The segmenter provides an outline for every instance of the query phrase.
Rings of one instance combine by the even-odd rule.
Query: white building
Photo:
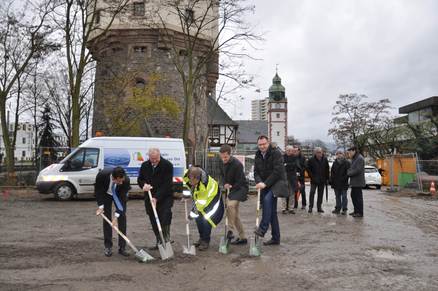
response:
[[[276,74],[273,79],[273,83],[269,89],[268,119],[268,128],[269,138],[271,142],[276,143],[279,148],[284,151],[287,144],[287,100],[285,94],[285,89],[281,83],[281,79],[276,72]]]
[[[33,125],[28,122],[18,123],[16,142],[15,150],[14,154],[16,161],[31,161],[34,156],[34,146],[35,130]],[[3,134],[0,126],[0,152],[4,159],[5,155],[5,148],[3,140]],[[9,123],[9,130],[11,136],[14,129],[14,123]]]
[[[251,103],[251,120],[262,120],[267,121],[268,119],[268,110],[269,98],[264,98],[266,99],[256,100],[252,100]]]

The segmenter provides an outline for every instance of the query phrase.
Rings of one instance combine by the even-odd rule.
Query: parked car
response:
[[[365,166],[365,177],[366,187],[373,186],[379,189],[381,188],[382,180],[382,178],[377,168],[376,168],[372,166]]]

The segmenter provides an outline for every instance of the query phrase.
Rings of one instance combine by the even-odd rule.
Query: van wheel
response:
[[[57,200],[64,201],[73,199],[75,191],[74,187],[69,183],[65,182],[61,182],[55,187],[54,192],[55,197]]]

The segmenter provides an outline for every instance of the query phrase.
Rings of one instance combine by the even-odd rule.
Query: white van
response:
[[[68,200],[77,195],[88,193],[94,193],[94,186],[97,173],[103,168],[120,166],[124,168],[130,178],[132,188],[131,192],[142,192],[137,183],[137,177],[141,164],[148,159],[148,149],[153,147],[160,149],[162,157],[172,162],[174,169],[174,186],[177,186],[176,192],[182,191],[182,179],[186,165],[184,145],[182,139],[166,138],[119,137],[96,137],[87,140],[66,157],[58,164],[53,164],[42,170],[37,177],[36,186],[39,192],[43,194],[49,194],[53,193],[58,200]]]

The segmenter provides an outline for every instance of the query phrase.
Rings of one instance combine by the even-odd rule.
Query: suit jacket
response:
[[[105,195],[111,196],[107,193],[109,187],[110,181],[112,178],[112,168],[105,168],[98,173],[96,177],[95,188],[95,193],[98,206],[103,205],[106,197]],[[125,214],[126,210],[123,206],[116,202],[116,200],[122,201],[125,206],[128,196],[128,192],[131,188],[130,185],[130,181],[129,177],[125,174],[124,182],[120,185],[116,185],[115,190],[112,197],[113,201],[115,201],[116,211],[119,215]],[[113,197],[115,193],[116,197]]]
[[[350,186],[353,187],[365,187],[366,184],[365,179],[365,163],[364,159],[362,155],[358,153],[356,153],[352,160],[351,165],[347,172],[347,174],[350,178]]]
[[[288,188],[285,168],[282,154],[278,148],[274,148],[270,145],[264,157],[259,149],[255,154],[254,177],[256,183],[262,182],[266,184],[266,190],[270,189],[275,197],[288,197]]]
[[[248,183],[244,173],[243,166],[241,162],[237,159],[235,157],[231,157],[228,163],[222,165],[221,170],[221,175],[223,179],[223,184],[229,184],[233,186],[230,190],[229,199],[232,200],[244,201],[247,199],[248,187]]]
[[[167,160],[161,157],[158,165],[154,168],[149,160],[142,163],[139,173],[137,181],[140,188],[143,188],[144,184],[148,184],[152,185],[151,193],[153,197],[157,199],[157,209],[165,206],[171,207],[173,203],[173,164]],[[146,193],[145,198],[147,201],[149,198],[147,194]]]

